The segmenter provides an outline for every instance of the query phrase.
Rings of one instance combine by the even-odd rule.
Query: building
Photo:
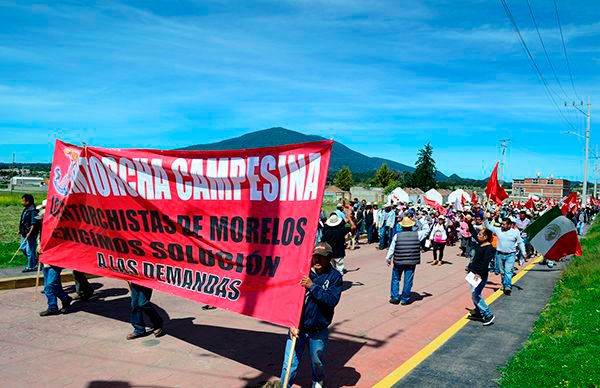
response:
[[[350,200],[350,192],[342,190],[336,186],[332,185],[327,187],[324,192],[324,196],[323,201],[332,203],[335,202],[341,202],[343,199]]]
[[[17,176],[11,178],[9,185],[9,191],[14,191],[27,193],[30,192],[46,192],[48,188],[47,184],[45,184],[45,178],[37,177],[27,177]]]
[[[420,203],[422,202],[422,198],[424,194],[424,192],[419,188],[404,188],[405,192],[407,193],[409,197],[409,201],[415,204]]]
[[[386,202],[387,199],[383,192],[385,188],[378,187],[374,187],[368,188],[355,186],[350,188],[351,199],[358,198],[359,201],[365,200],[368,202],[375,202],[379,204]]]
[[[557,200],[563,198],[569,194],[571,190],[571,185],[570,181],[563,179],[545,178],[538,177],[534,178],[514,179],[512,185],[512,197],[517,200],[527,200],[530,194],[538,196],[541,198],[547,198]]]

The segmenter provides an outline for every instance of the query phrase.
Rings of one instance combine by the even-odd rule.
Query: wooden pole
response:
[[[34,291],[34,302],[37,302],[38,298],[38,288],[39,284],[40,268],[41,264],[39,260],[38,259],[37,269],[35,286]]]
[[[11,261],[10,259],[9,264],[12,263],[12,262],[21,249],[20,245],[12,256]]]
[[[287,388],[289,380],[292,362],[294,357],[295,357],[295,350],[297,338],[296,336],[292,336],[292,343],[291,348],[287,362],[286,371],[286,372],[282,386],[282,388]]]

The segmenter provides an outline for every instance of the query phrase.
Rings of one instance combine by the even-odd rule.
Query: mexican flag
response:
[[[580,243],[576,231],[575,225],[567,218],[563,216],[559,207],[556,205],[527,227],[524,231],[527,235],[528,240],[538,252],[540,252],[547,259],[556,261],[565,256],[573,254],[580,257],[582,253]]]

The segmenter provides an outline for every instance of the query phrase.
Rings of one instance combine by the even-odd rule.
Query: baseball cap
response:
[[[324,242],[320,242],[314,247],[313,251],[313,255],[318,255],[326,257],[330,256],[332,252],[332,248],[329,244]]]

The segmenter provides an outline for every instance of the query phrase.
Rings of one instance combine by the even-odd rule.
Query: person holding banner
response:
[[[340,273],[332,268],[330,260],[332,253],[332,247],[328,244],[323,242],[316,245],[313,251],[311,270],[309,276],[304,276],[300,283],[306,290],[304,306],[302,312],[300,328],[290,328],[286,344],[285,353],[281,375],[282,384],[286,381],[286,377],[289,373],[288,387],[292,385],[295,379],[298,367],[304,351],[304,347],[308,345],[311,361],[313,388],[323,388],[324,372],[324,358],[329,332],[328,327],[331,323],[334,313],[334,309],[340,300],[342,288],[342,277]],[[287,369],[290,357],[292,357],[289,372]],[[294,336],[297,344],[293,346]]]
[[[47,309],[38,314],[42,317],[57,315],[62,314],[66,314],[71,304],[72,299],[63,289],[61,279],[62,268],[44,263],[43,266],[42,271],[44,278],[44,293],[47,299]],[[41,225],[43,221],[47,202],[45,199],[37,208],[38,213],[35,218],[38,224]],[[57,300],[60,299],[63,307],[59,310]],[[41,255],[42,251],[41,246],[38,246],[37,253]],[[41,226],[39,229],[39,235],[41,238]]]
[[[150,301],[153,290],[149,288],[129,282],[131,293],[131,323],[134,328],[134,331],[126,336],[126,340],[133,340],[154,333],[155,337],[159,337],[164,335],[163,320],[155,309]],[[150,319],[152,324],[152,328],[150,331],[146,331],[146,327],[144,322],[143,313],[146,313]]]

